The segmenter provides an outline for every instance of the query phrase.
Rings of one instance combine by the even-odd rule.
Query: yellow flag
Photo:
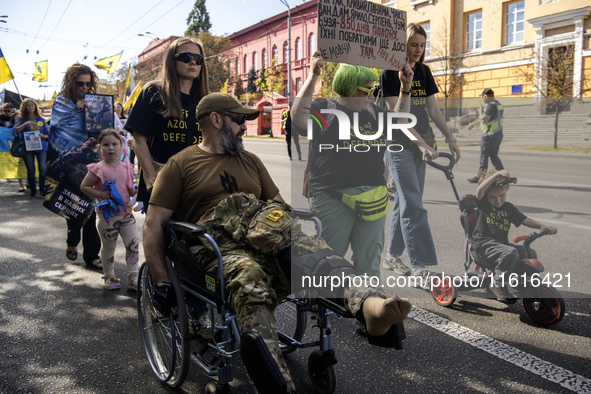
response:
[[[134,104],[138,97],[141,91],[141,81],[139,81],[132,93],[125,103],[123,107],[124,112],[129,106]]]
[[[33,77],[34,82],[35,81],[39,81],[40,82],[47,81],[48,76],[47,71],[47,66],[48,62],[46,59],[45,61],[35,62],[35,73]]]
[[[5,59],[1,50],[0,48],[0,84],[8,81],[13,79],[14,77]]]
[[[57,93],[55,90],[52,96],[52,100],[53,100],[57,97]]]
[[[97,60],[94,64],[97,68],[101,69],[106,70],[108,75],[109,75],[114,72],[121,56],[123,51],[120,52],[120,53],[109,57]]]

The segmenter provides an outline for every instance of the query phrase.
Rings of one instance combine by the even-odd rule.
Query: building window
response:
[[[467,15],[467,20],[466,51],[469,52],[481,49],[482,31],[482,11],[478,11]]]
[[[258,56],[257,52],[253,52],[253,66],[255,70],[258,70]]]
[[[316,40],[314,32],[309,35],[308,44],[308,48],[309,52],[308,56],[311,57],[313,57],[312,56],[316,50]]]
[[[296,78],[296,91],[292,94],[297,95],[299,93],[302,87],[302,79],[300,78]]]
[[[274,45],[272,48],[272,58],[273,64],[277,64],[279,59],[278,58],[278,50],[277,45]]]
[[[266,48],[263,48],[262,51],[262,68],[266,68],[268,67],[267,58],[267,53]]]
[[[241,74],[241,69],[240,65],[241,67],[240,60],[238,59],[236,59],[236,73],[237,75]]]
[[[289,59],[289,50],[288,43],[289,42],[285,41],[283,47],[283,63],[287,63]]]
[[[296,56],[296,60],[300,60],[302,57],[302,41],[300,37],[298,37],[295,42]]]
[[[428,22],[420,24],[424,29],[426,33],[425,55],[425,57],[429,57],[430,55],[430,22]]]
[[[524,0],[506,4],[506,16],[505,33],[506,37],[505,40],[505,44],[508,45],[517,42],[522,42],[524,39]]]
[[[248,55],[244,55],[244,71],[245,73],[248,72],[249,68],[248,67]]]

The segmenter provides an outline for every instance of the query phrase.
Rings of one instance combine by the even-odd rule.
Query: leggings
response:
[[[126,262],[128,275],[138,272],[139,246],[139,236],[135,218],[132,212],[123,216],[115,216],[110,219],[109,223],[106,222],[103,216],[99,214],[98,228],[102,242],[101,258],[103,266],[103,270],[105,278],[115,278],[114,267],[114,256],[119,233],[123,240],[126,250]]]

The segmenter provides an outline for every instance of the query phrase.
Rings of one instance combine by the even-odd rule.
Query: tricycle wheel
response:
[[[204,389],[205,394],[228,394],[230,393],[229,384],[224,385],[224,388],[220,389],[218,389],[217,384],[215,381],[210,381],[205,387],[205,391]]]
[[[308,361],[308,370],[310,379],[315,393],[324,394],[332,394],[336,389],[336,374],[334,369],[334,365],[330,365],[326,366],[322,360],[323,352],[319,350],[315,350],[310,355]]]
[[[565,303],[560,293],[552,287],[542,285],[538,287],[528,287],[525,292],[523,302],[526,313],[537,323],[541,325],[547,326],[555,324],[561,321],[564,316],[565,310]]]
[[[434,280],[439,286],[433,286],[431,293],[434,300],[440,305],[444,307],[448,307],[452,305],[455,301],[457,296],[457,291],[453,285],[450,277],[442,275],[438,275],[439,280]]]

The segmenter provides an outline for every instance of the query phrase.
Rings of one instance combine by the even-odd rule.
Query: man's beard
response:
[[[243,152],[244,148],[242,139],[235,135],[232,130],[227,124],[224,119],[222,127],[219,133],[219,140],[222,146],[227,153],[231,155],[236,155]]]

